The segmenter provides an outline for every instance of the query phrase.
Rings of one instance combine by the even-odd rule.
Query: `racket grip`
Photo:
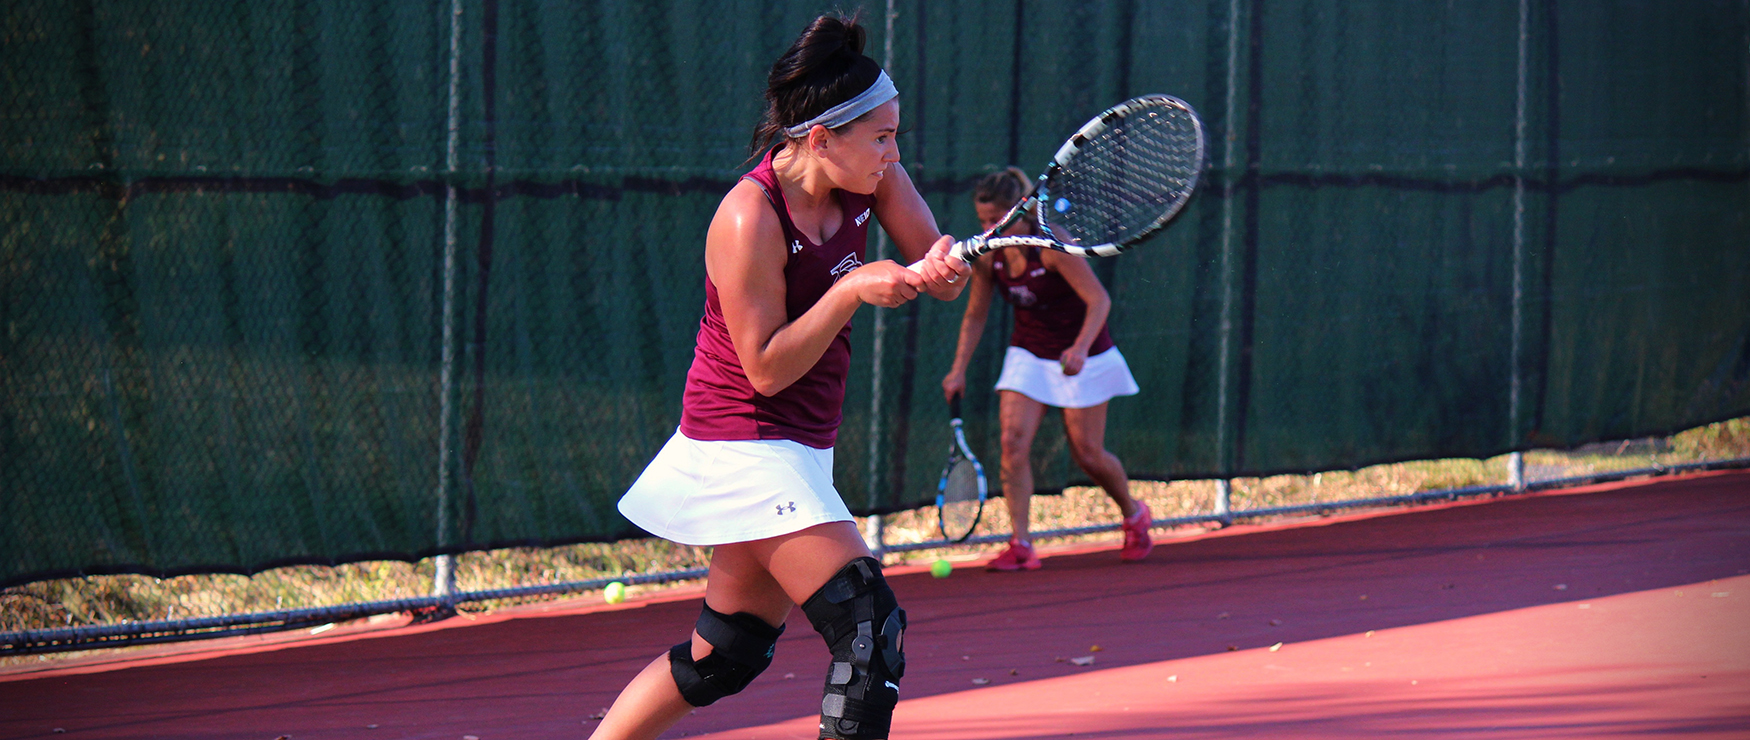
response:
[[[958,420],[962,419],[961,406],[961,395],[957,394],[949,400],[951,419]]]
[[[975,251],[978,245],[982,245],[984,240],[981,236],[962,241],[957,241],[950,247],[949,254],[956,258],[969,263],[981,252]],[[924,260],[920,260],[907,266],[910,271],[921,274],[921,268]]]

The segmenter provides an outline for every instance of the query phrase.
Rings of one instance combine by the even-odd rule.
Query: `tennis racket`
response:
[[[967,444],[964,434],[960,408],[960,396],[955,396],[950,402],[952,438],[948,461],[944,468],[939,482],[936,503],[940,531],[946,541],[961,542],[969,537],[980,521],[988,487],[982,466]]]
[[[1047,248],[1083,256],[1115,256],[1159,230],[1183,208],[1198,183],[1205,156],[1204,131],[1198,116],[1187,103],[1167,95],[1146,95],[1113,106],[1083,125],[1059,150],[1040,178],[1033,194],[1015,205],[999,223],[980,235],[953,244],[952,254],[967,261],[1008,245]],[[997,236],[1028,212],[1035,214],[1040,236]]]

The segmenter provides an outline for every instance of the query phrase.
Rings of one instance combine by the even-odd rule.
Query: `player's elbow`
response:
[[[785,389],[794,382],[794,378],[779,377],[769,372],[748,370],[747,377],[754,391],[762,396],[769,397],[774,396]]]

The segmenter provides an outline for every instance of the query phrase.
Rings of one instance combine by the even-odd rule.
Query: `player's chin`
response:
[[[867,177],[856,187],[852,188],[844,188],[862,195],[873,195],[877,190],[883,178],[883,173],[876,173],[875,175]]]

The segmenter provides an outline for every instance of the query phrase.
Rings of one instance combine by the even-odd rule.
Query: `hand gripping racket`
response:
[[[940,531],[946,541],[961,542],[970,536],[980,520],[988,489],[982,465],[969,449],[964,435],[959,396],[955,396],[950,402],[952,438],[948,460],[940,478],[936,503]]]
[[[1006,246],[1029,246],[1047,248],[1084,256],[1115,256],[1161,228],[1180,211],[1196,187],[1204,160],[1205,143],[1202,123],[1189,105],[1169,95],[1147,95],[1119,103],[1086,123],[1057,152],[1031,196],[1016,204],[998,224],[980,235],[953,244],[952,254],[966,261]],[[997,236],[1030,210],[1035,214],[1041,236]]]

